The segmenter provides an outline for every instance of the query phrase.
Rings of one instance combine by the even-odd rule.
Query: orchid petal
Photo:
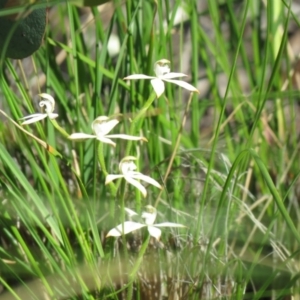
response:
[[[136,216],[134,215],[138,215],[136,212],[126,207],[124,207],[125,212],[127,213],[129,217]]]
[[[27,120],[21,123],[21,125],[26,125],[34,123],[44,119],[47,117],[47,114],[33,114],[33,115],[25,117],[25,118],[22,118],[25,119],[26,118]]]
[[[143,79],[153,79],[157,77],[155,77],[142,74],[132,74],[134,75],[130,75],[124,78],[124,80],[128,80]]]
[[[138,172],[134,172],[134,173],[131,177],[135,179],[139,179],[144,181],[158,188],[162,189],[162,187],[157,181],[150,177]]]
[[[128,140],[134,140],[139,141],[137,140],[142,140],[147,142],[147,139],[143,137],[136,136],[132,136],[124,134],[115,134],[113,135],[106,135],[107,138],[118,138]]]
[[[158,78],[162,77],[166,74],[170,72],[170,61],[165,59],[158,60],[160,61],[155,62],[154,67],[154,71],[156,75]]]
[[[112,145],[114,148],[116,145],[116,143],[115,143],[110,139],[105,136],[97,136],[97,140],[98,140],[104,143]]]
[[[137,158],[133,156],[128,156],[124,157],[121,161],[120,164],[126,163],[130,163],[135,160],[137,160]]]
[[[105,135],[109,133],[119,122],[117,119],[108,120],[108,117],[102,116],[100,116],[94,120],[92,124],[92,128],[95,134],[100,135]]]
[[[161,235],[161,231],[160,229],[153,226],[148,226],[147,229],[148,227],[148,231],[150,235],[158,240],[159,240]]]
[[[180,228],[184,228],[187,227],[181,224],[169,222],[164,222],[162,223],[156,224],[153,226],[160,227],[169,227]]]
[[[73,140],[81,140],[92,139],[97,138],[95,137],[97,136],[88,134],[82,133],[74,133],[70,135],[69,134],[68,139]]]
[[[145,221],[144,219],[145,224],[149,225],[153,225],[155,221],[157,213],[155,209],[155,212],[152,213],[148,212],[143,212],[142,214],[142,218],[145,219]]]
[[[168,79],[164,79],[164,81],[175,84],[185,89],[191,91],[189,92],[194,92],[199,93],[199,91],[193,86],[186,82],[179,80]]]
[[[137,169],[137,166],[135,164],[132,160],[137,158],[129,156],[124,158],[123,158],[119,165],[119,169],[122,174],[124,174],[124,175]]]
[[[49,114],[53,112],[54,110],[54,103],[49,102],[51,101],[45,100],[43,100],[39,102],[39,106],[42,107],[46,106],[46,109],[45,107],[44,111]]]
[[[156,77],[158,78],[162,78],[167,74],[170,72],[170,67],[168,65],[160,66],[157,64],[154,71],[155,71]]]
[[[37,113],[33,114],[23,117],[19,119],[20,121],[23,120],[34,118],[42,115],[46,117],[47,115],[48,114],[40,113]]]
[[[165,74],[159,78],[163,79],[161,80],[167,79],[171,79],[175,78],[186,77],[187,75],[183,73],[180,73],[173,72]]]
[[[147,192],[145,188],[141,183],[129,176],[125,174],[124,173],[124,177],[127,182],[131,184],[135,187],[141,192],[144,197],[148,196],[147,195]]]
[[[39,104],[40,107],[46,106],[45,111],[45,112],[49,114],[53,112],[55,108],[55,102],[54,98],[50,95],[46,93],[41,93],[43,94],[39,94],[42,99]]]
[[[156,78],[151,80],[151,85],[152,85],[155,92],[157,96],[157,98],[161,96],[164,92],[165,88],[164,82],[160,79],[158,78]]]
[[[58,114],[54,113],[48,113],[49,120],[50,118],[51,120],[57,118],[58,116]]]
[[[39,97],[46,99],[50,102],[51,102],[54,107],[55,102],[54,98],[49,94],[45,93],[42,93],[38,95],[41,96]]]
[[[117,179],[125,177],[123,176],[125,175],[115,174],[117,175],[113,174],[109,174],[106,176],[105,185],[106,185],[113,181]]]
[[[122,235],[122,232],[124,235],[141,228],[145,227],[147,225],[131,221],[127,221],[123,223],[110,230],[106,236],[107,237],[111,236],[118,237]]]
[[[105,130],[103,131],[105,135],[106,134],[109,133],[119,122],[119,120],[115,119],[114,119],[107,121],[105,124]]]

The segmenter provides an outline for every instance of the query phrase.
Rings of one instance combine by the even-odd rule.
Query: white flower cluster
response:
[[[188,76],[182,73],[176,73],[170,72],[170,62],[164,58],[155,63],[154,68],[155,76],[150,76],[142,74],[136,74],[128,76],[123,79],[127,80],[144,79],[149,79],[157,97],[159,97],[165,92],[165,82],[172,83],[177,85],[191,92],[199,93],[197,89],[188,83],[177,79],[183,77]],[[68,139],[76,141],[91,139],[95,139],[101,142],[115,147],[116,143],[111,139],[122,139],[136,141],[147,141],[144,137],[121,134],[108,134],[120,122],[115,118],[110,118],[106,116],[99,116],[91,124],[93,134],[89,134],[80,132],[68,135]],[[117,179],[124,178],[126,182],[132,185],[139,190],[144,197],[148,196],[145,188],[138,180],[144,181],[162,190],[162,187],[156,180],[137,171],[137,167],[134,162],[136,158],[132,156],[127,156],[121,160],[119,167],[120,174],[107,174],[105,184],[108,184]],[[143,227],[147,227],[150,235],[159,240],[162,231],[157,227],[186,227],[180,224],[166,222],[159,224],[154,224],[157,213],[156,209],[149,205],[146,207],[148,211],[143,213],[141,217],[145,219],[145,223],[139,223],[131,221],[127,221],[110,230],[106,237],[113,236],[117,237],[126,234]],[[45,107],[44,113],[34,113],[19,120],[23,121],[20,125],[28,125],[42,120],[48,117],[51,120],[57,118],[58,114],[54,113],[55,105],[54,99],[50,94],[43,93],[39,95],[43,98],[39,103],[40,107]],[[132,214],[136,213],[130,210]]]

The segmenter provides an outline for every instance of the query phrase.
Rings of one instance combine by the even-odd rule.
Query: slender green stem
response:
[[[156,98],[156,96],[155,92],[152,92],[150,96],[142,108],[137,114],[132,121],[130,129],[130,135],[134,135],[136,134],[140,131],[143,121],[143,119],[142,118],[147,111],[150,107]],[[126,156],[128,156],[130,154],[132,145],[132,141],[129,141],[126,148]]]
[[[122,232],[124,233],[125,212],[125,201],[126,185],[127,185],[125,180],[122,180],[120,190],[120,194],[119,192],[120,198],[121,216]],[[126,239],[125,234],[122,234],[122,240],[124,252],[124,256],[125,262],[129,262],[129,257],[127,247],[127,243]],[[129,283],[129,287],[131,286]]]
[[[55,119],[50,119],[50,120],[52,124],[55,128],[56,129],[65,137],[68,138],[69,136],[69,134],[64,130],[66,129],[64,129],[59,125]]]
[[[98,145],[98,159],[101,169],[101,170],[106,178],[107,174],[108,176],[108,174],[105,163],[103,148],[103,143],[99,142]],[[117,189],[114,183],[110,181],[109,186],[111,190],[112,195],[115,196],[117,193]]]
[[[136,277],[136,275],[142,262],[143,262],[143,258],[147,248],[148,248],[149,243],[150,239],[150,235],[148,234],[139,252],[138,258],[133,267],[132,271],[129,276],[129,286],[127,294],[127,300],[128,300],[132,299],[133,289],[133,283]]]
[[[170,173],[172,166],[173,163],[176,156],[177,151],[179,147],[182,134],[183,127],[185,126],[187,116],[188,110],[189,112],[190,105],[192,101],[194,93],[190,93],[190,96],[188,101],[186,107],[178,134],[176,140],[172,154],[170,159],[169,162],[163,181],[165,183]],[[161,194],[162,194],[163,190],[162,189],[159,193],[155,202],[155,207],[157,207],[159,203]]]

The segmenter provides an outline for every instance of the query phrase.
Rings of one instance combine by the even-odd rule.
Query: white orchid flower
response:
[[[49,119],[54,119],[58,117],[58,114],[54,113],[53,112],[55,108],[55,102],[54,98],[50,95],[46,93],[40,93],[42,94],[38,94],[42,97],[43,100],[39,103],[40,108],[45,106],[45,110],[44,108],[45,113],[37,113],[26,116],[20,119],[20,121],[24,120],[25,121],[20,124],[22,125],[26,125],[34,123],[44,119],[47,117],[49,117]]]
[[[119,169],[121,173],[116,175],[112,174],[107,175],[105,183],[106,185],[115,180],[121,178],[123,178],[129,183],[136,187],[141,192],[144,197],[146,197],[147,193],[145,187],[137,180],[141,180],[153,185],[161,189],[162,188],[160,184],[152,178],[141,173],[136,171],[137,167],[133,161],[137,159],[136,158],[132,156],[128,156],[124,158],[123,158],[120,163],[119,165]]]
[[[166,59],[162,59],[154,63],[154,71],[156,76],[155,77],[142,74],[136,74],[130,75],[124,78],[124,80],[145,79],[151,79],[151,84],[157,96],[158,97],[159,97],[164,93],[165,87],[164,82],[167,82],[175,84],[191,92],[194,92],[199,93],[199,91],[193,86],[185,82],[180,80],[176,80],[175,78],[178,78],[188,76],[186,75],[187,74],[170,72],[170,63],[171,62]]]
[[[107,134],[120,122],[116,119],[110,119],[106,116],[100,116],[93,121],[91,126],[94,133],[93,135],[84,133],[75,133],[71,134],[68,138],[72,140],[96,139],[104,143],[110,144],[111,145],[115,147],[116,143],[115,143],[110,139],[113,138],[117,138],[122,139],[139,141],[140,140],[147,141],[147,139],[143,137],[133,136],[128,135],[124,134]]]
[[[106,237],[115,236],[113,237],[118,237],[124,234],[124,235],[146,226],[150,235],[158,240],[160,239],[161,235],[161,231],[158,227],[173,227],[182,228],[187,227],[181,224],[175,223],[167,222],[156,224],[154,224],[155,220],[156,220],[157,212],[156,208],[150,205],[146,206],[147,211],[142,213],[142,218],[144,218],[145,222],[146,223],[141,223],[130,221],[126,221],[123,223],[110,230],[106,236]]]

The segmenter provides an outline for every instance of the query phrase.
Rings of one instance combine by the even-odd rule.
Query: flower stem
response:
[[[142,124],[143,119],[142,118],[146,112],[152,104],[156,98],[156,93],[154,92],[152,92],[148,99],[142,108],[137,114],[132,121],[130,129],[130,135],[134,135],[138,133],[140,131]],[[126,152],[126,156],[128,156],[130,154],[132,145],[132,141],[130,141],[127,143]]]
[[[103,143],[99,142],[98,145],[98,160],[102,171],[105,177],[108,175],[108,174],[105,163],[103,152]],[[114,183],[112,182],[110,182],[109,185],[111,192],[113,196],[116,196],[117,192],[117,189]]]
[[[50,119],[50,120],[52,124],[61,134],[67,138],[69,137],[69,134],[58,124],[56,120],[52,119]]]
[[[132,299],[133,289],[133,282],[135,279],[140,266],[143,261],[143,258],[149,243],[150,239],[150,234],[148,234],[139,252],[138,258],[133,267],[133,269],[129,276],[128,290],[127,295],[127,300]]]
[[[126,185],[126,181],[124,180],[122,180],[121,185],[119,192],[120,198],[121,217],[122,231],[122,239],[124,254],[124,258],[126,262],[129,262],[129,259],[128,250],[126,246],[127,245],[126,238],[124,232],[125,213],[125,199]],[[130,283],[128,289],[130,290]]]
[[[173,152],[169,161],[169,163],[165,174],[163,180],[164,183],[166,183],[168,177],[171,171],[172,165],[176,156],[177,151],[180,145],[181,138],[183,129],[185,125],[187,117],[188,112],[193,98],[194,93],[192,92],[191,91],[185,110],[182,120],[175,143]],[[158,195],[154,205],[156,208],[159,203],[161,194],[162,194],[163,190],[163,188]]]

